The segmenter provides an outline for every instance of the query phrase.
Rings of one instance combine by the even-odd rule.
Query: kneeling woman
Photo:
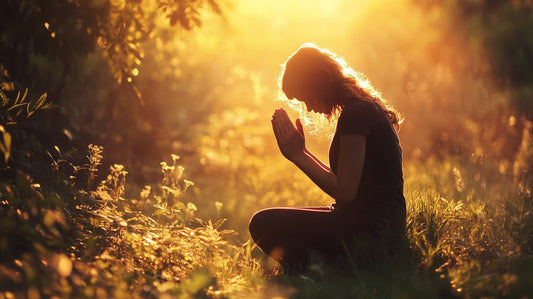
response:
[[[284,109],[275,110],[272,119],[273,131],[282,154],[304,172],[314,183],[336,201],[329,207],[271,208],[256,212],[251,219],[249,227],[252,238],[261,249],[282,264],[287,271],[297,271],[309,263],[310,255],[314,252],[332,261],[356,253],[363,245],[374,244],[371,251],[390,252],[405,238],[405,201],[403,193],[402,152],[396,130],[402,120],[399,114],[389,105],[365,82],[361,82],[350,68],[339,58],[332,53],[310,44],[305,44],[290,57],[285,64],[282,76],[281,87],[287,98],[302,101],[308,110],[337,118],[337,126],[330,148],[328,166],[306,149],[302,125],[298,118],[294,126]]]

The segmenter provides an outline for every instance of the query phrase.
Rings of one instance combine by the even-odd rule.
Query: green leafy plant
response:
[[[4,91],[0,89],[0,124],[7,125],[12,125],[17,123],[24,119],[28,118],[38,111],[48,109],[52,107],[52,104],[47,99],[47,94],[43,93],[38,99],[28,99],[28,89],[25,89],[24,93],[17,92],[15,99],[8,98]]]
[[[2,138],[0,140],[0,152],[2,152],[4,156],[4,160],[5,164],[7,164],[11,154],[11,137],[10,133],[6,132],[4,127],[0,125],[0,133],[2,134]]]

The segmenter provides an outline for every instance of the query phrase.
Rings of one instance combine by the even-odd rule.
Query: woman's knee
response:
[[[264,209],[255,213],[251,218],[249,222],[249,230],[251,235],[254,240],[258,240],[261,236],[265,234],[265,233],[275,220],[275,214],[274,209]]]
[[[263,210],[261,210],[253,214],[251,218],[250,217],[249,226],[250,232],[257,230],[260,227],[262,227],[265,221],[265,218]]]

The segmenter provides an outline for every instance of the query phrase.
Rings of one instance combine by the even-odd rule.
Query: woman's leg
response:
[[[342,228],[339,217],[335,215],[329,207],[304,207],[300,208],[273,208],[261,210],[252,216],[249,227],[252,238],[261,249],[283,265],[292,269],[297,268],[308,263],[309,254],[314,250],[326,255],[342,254],[342,249],[340,243],[340,237]]]

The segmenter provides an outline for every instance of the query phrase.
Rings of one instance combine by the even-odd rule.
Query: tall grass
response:
[[[162,182],[153,188],[146,186],[136,198],[124,198],[127,172],[122,165],[111,165],[108,176],[94,188],[76,188],[83,171],[87,172],[94,180],[94,171],[101,162],[103,148],[90,145],[87,166],[81,167],[59,167],[69,173],[57,174],[70,180],[64,183],[67,189],[59,195],[30,182],[31,178],[20,175],[14,184],[0,184],[2,221],[0,283],[3,298],[34,298],[54,296],[63,298],[82,297],[115,298],[132,297],[136,298],[183,297],[209,296],[218,297],[260,284],[261,271],[258,261],[251,257],[252,244],[236,242],[230,238],[234,231],[221,228],[226,219],[214,221],[198,219],[195,215],[197,208],[193,203],[182,201],[182,194],[194,183],[184,178],[184,168],[178,164],[178,156],[172,154],[172,163],[161,162]],[[66,159],[53,163],[70,164]]]
[[[105,154],[126,160],[107,162],[111,166],[102,178],[103,148],[91,145],[82,163],[74,152],[50,148],[49,170],[34,162],[45,154],[18,149],[18,158],[27,158],[22,169],[54,173],[51,182],[40,182],[18,168],[12,179],[0,182],[0,298],[90,297],[94,298],[269,297],[321,298],[516,297],[531,296],[533,240],[531,124],[509,106],[510,93],[490,86],[490,76],[484,56],[467,49],[464,36],[438,12],[419,11],[406,1],[369,1],[359,10],[352,9],[351,0],[337,9],[350,11],[350,17],[318,21],[310,16],[317,29],[340,27],[337,40],[326,29],[322,35],[299,35],[309,31],[307,16],[300,15],[301,25],[285,30],[272,30],[291,17],[298,3],[281,11],[274,5],[256,8],[250,3],[233,16],[241,36],[232,36],[215,23],[198,32],[187,42],[157,38],[147,51],[144,91],[160,106],[162,118],[148,111],[108,109],[103,93],[115,94],[103,88],[95,92],[75,92],[70,104],[80,119],[90,119],[75,126],[101,127],[113,149]],[[405,154],[404,168],[409,254],[399,259],[388,259],[365,267],[353,266],[341,271],[317,261],[303,275],[287,276],[257,249],[249,238],[247,224],[252,213],[261,208],[276,206],[328,205],[333,201],[279,154],[268,123],[274,104],[268,91],[274,89],[279,63],[303,41],[314,41],[345,56],[356,69],[364,71],[408,119],[400,132]],[[184,155],[184,160],[175,155],[158,165],[146,166],[136,153],[147,150],[147,140],[156,140]],[[147,168],[161,176],[150,187],[131,179]],[[310,148],[322,158],[327,158],[327,142],[306,135]],[[136,124],[130,126],[110,119],[120,114]],[[269,19],[261,13],[267,8],[275,12],[276,18]],[[154,119],[154,125],[145,125],[140,116]],[[248,34],[263,33],[260,39],[250,39]],[[140,166],[127,168],[114,162]],[[97,82],[106,78],[94,75]]]
[[[127,297],[262,297],[275,296],[300,298],[347,297],[435,297],[528,296],[532,291],[530,285],[533,226],[532,201],[528,178],[529,136],[531,127],[526,125],[522,134],[522,145],[517,155],[507,161],[488,161],[479,156],[409,161],[404,165],[409,254],[385,259],[369,265],[354,263],[343,271],[317,260],[301,275],[286,275],[258,250],[249,238],[246,224],[253,211],[266,206],[325,205],[331,201],[292,165],[275,155],[259,154],[255,158],[240,159],[246,151],[268,151],[268,145],[257,141],[231,147],[205,139],[202,149],[220,154],[205,157],[202,163],[206,180],[194,183],[187,178],[179,156],[171,155],[171,162],[161,162],[161,182],[154,186],[145,186],[134,196],[127,196],[127,172],[122,165],[112,165],[106,178],[96,185],[96,170],[103,159],[102,147],[89,146],[86,165],[76,166],[66,159],[51,160],[52,170],[56,170],[60,189],[41,186],[20,173],[14,182],[1,184],[2,235],[0,241],[2,256],[0,271],[3,297],[39,296],[118,298]],[[245,132],[235,131],[224,138],[240,140]],[[227,186],[218,185],[212,175],[224,175]],[[516,165],[513,171],[504,171],[500,165]]]
[[[370,269],[352,268],[348,274],[320,264],[312,265],[303,277],[287,277],[283,275],[269,281],[277,286],[264,289],[265,294],[277,289],[282,295],[306,298],[322,298],[329,293],[341,298],[359,294],[364,297],[413,296],[443,297],[456,296],[508,296],[532,294],[526,279],[532,275],[525,265],[531,263],[531,238],[532,234],[531,197],[529,172],[531,151],[529,145],[531,127],[525,122],[516,126],[521,129],[518,139],[519,149],[515,155],[497,154],[491,144],[479,139],[472,142],[477,151],[472,154],[440,155],[407,159],[404,164],[405,190],[407,205],[407,227],[410,255],[401,262],[385,261]],[[249,114],[248,118],[233,126],[227,121],[224,128],[211,124],[205,125],[211,130],[218,129],[206,135],[197,146],[205,152],[203,164],[207,171],[196,186],[201,189],[195,197],[212,199],[203,204],[199,211],[208,215],[216,213],[230,219],[229,225],[239,233],[241,241],[247,240],[247,222],[253,211],[263,207],[278,206],[327,205],[333,200],[326,196],[292,165],[277,155],[274,142],[267,137],[269,129],[257,129],[262,117]],[[224,178],[227,187],[218,184],[215,174]],[[312,148],[324,145],[308,139]],[[252,136],[259,137],[257,142],[244,142]],[[262,254],[256,250],[256,257],[261,258]],[[241,133],[239,127],[249,128]],[[218,208],[213,205],[214,200],[219,203]],[[248,133],[255,128],[255,134]]]

